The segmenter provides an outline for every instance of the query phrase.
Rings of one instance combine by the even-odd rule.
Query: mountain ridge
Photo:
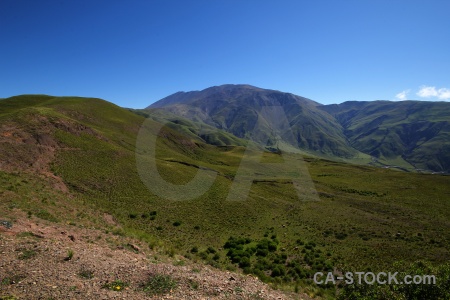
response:
[[[450,153],[450,103],[442,101],[420,101],[416,100],[394,101],[385,100],[365,101],[348,101],[338,104],[324,105],[310,99],[288,93],[246,85],[226,85],[208,87],[202,91],[180,92],[167,96],[151,105],[145,109],[161,109],[184,118],[208,124],[231,133],[240,138],[251,138],[262,144],[276,147],[285,144],[316,155],[353,160],[361,158],[365,163],[376,164],[387,167],[398,167],[409,171],[426,170],[437,172],[450,172],[450,157],[446,153]],[[267,124],[257,132],[253,131],[258,119],[262,119],[260,112],[264,106],[281,106],[288,120],[290,128],[295,137],[295,142],[287,142],[282,133],[267,134],[274,131],[267,119],[262,121]],[[413,137],[417,131],[420,138]]]
[[[133,260],[121,260],[121,253],[145,251],[141,261],[153,272],[167,254],[175,259],[170,261],[173,278],[180,282],[179,290],[173,290],[172,299],[185,291],[193,292],[192,282],[179,275],[185,274],[192,280],[191,259],[220,268],[253,274],[263,281],[297,292],[320,291],[326,300],[337,295],[335,289],[323,289],[311,283],[315,273],[337,270],[370,268],[374,271],[399,271],[397,262],[429,261],[437,264],[448,263],[450,217],[446,195],[450,194],[449,176],[407,173],[322,159],[295,153],[248,151],[245,146],[216,146],[202,142],[195,133],[198,127],[176,116],[169,116],[175,125],[154,120],[151,110],[148,116],[140,115],[102,100],[90,98],[19,96],[0,103],[0,243],[7,244],[7,274],[0,272],[1,282],[0,297],[18,293],[27,296],[35,290],[59,298],[59,290],[66,295],[85,299],[87,292],[95,290],[100,297],[116,292],[101,287],[117,280],[129,283],[129,290],[122,291],[124,297],[133,292],[140,299],[144,298],[139,280],[123,275],[123,262],[134,275]],[[261,161],[262,170],[286,162],[285,158],[303,162],[306,169],[299,174],[318,196],[320,201],[304,201],[305,197],[290,180],[290,165],[281,164],[279,170],[288,175],[285,179],[271,172],[254,181],[244,201],[228,201],[228,195],[241,174],[256,174],[253,164],[241,163],[245,159]],[[157,170],[163,180],[176,186],[188,184],[201,169],[215,171],[217,175],[211,187],[202,194],[185,201],[170,201],[152,185],[144,184],[141,170]],[[118,254],[119,262],[107,255],[105,268],[93,266],[94,278],[80,282],[78,271],[90,261],[99,262],[97,253],[86,251],[86,244]],[[138,146],[136,141],[143,127],[155,130],[149,132],[156,148],[153,154]],[[27,274],[39,268],[36,264],[45,265],[51,280],[56,278],[49,287],[41,280],[43,272],[37,277]],[[40,223],[52,231],[57,243],[45,228],[28,226]],[[221,289],[218,299],[229,299],[230,295]],[[208,282],[202,280],[197,287],[201,293]],[[15,244],[10,243],[12,232],[18,233]],[[21,283],[15,279],[22,274],[27,275]],[[67,279],[78,284],[76,289],[69,285]],[[233,274],[233,285],[239,281]],[[71,273],[69,277],[54,276]]]
[[[277,120],[267,121],[261,115],[261,108],[267,107],[281,106],[292,130],[295,141],[288,141],[288,145],[314,152],[336,155],[342,157],[351,157],[357,154],[346,142],[339,124],[328,113],[318,109],[320,104],[312,100],[292,94],[272,90],[268,90],[247,85],[223,85],[202,90],[197,92],[177,93],[167,97],[153,104],[149,108],[156,108],[163,109],[190,120],[202,122],[230,132],[240,138],[251,138],[258,142],[272,146],[277,145],[281,147],[280,141],[286,142],[287,137],[283,136],[283,132],[270,125]],[[258,120],[262,120],[260,128],[255,129]]]

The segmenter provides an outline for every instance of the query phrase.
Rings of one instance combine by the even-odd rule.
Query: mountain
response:
[[[0,100],[0,247],[5,248],[6,260],[0,272],[0,298],[15,295],[28,300],[34,290],[42,297],[85,299],[95,294],[104,299],[117,292],[100,287],[122,280],[130,285],[121,294],[126,298],[146,299],[141,282],[149,273],[167,275],[181,283],[172,296],[196,290],[223,298],[230,297],[224,289],[199,277],[205,275],[203,268],[194,267],[190,261],[204,262],[213,273],[215,267],[254,274],[263,281],[303,292],[315,290],[328,300],[336,296],[336,289],[324,288],[311,283],[316,272],[370,269],[374,272],[399,271],[394,262],[402,260],[404,265],[419,260],[440,264],[448,262],[450,239],[450,211],[447,199],[450,192],[450,176],[410,173],[328,160],[296,153],[269,151],[262,153],[231,144],[242,141],[237,138],[216,146],[202,141],[203,126],[210,130],[214,128],[201,122],[187,120],[156,109],[132,112],[101,99],[36,95],[23,95]],[[330,113],[319,109],[321,105],[289,95],[261,99],[276,104],[285,99],[296,109],[295,103],[299,101],[303,110],[331,120],[340,127],[337,115],[343,112],[338,109]],[[245,178],[239,174],[257,174],[242,201],[229,201],[228,197]],[[270,298],[247,294],[236,275],[230,274],[219,281],[229,286],[239,283],[242,298]],[[206,180],[195,186],[190,185],[202,171],[214,182],[201,193],[196,194]],[[139,147],[142,129],[145,141],[155,141],[153,150]],[[159,182],[145,182],[146,174],[159,175]],[[78,278],[85,269],[94,273],[94,278]],[[302,166],[293,172],[290,164],[277,164],[288,160]],[[181,190],[178,199],[167,199],[164,195]],[[173,257],[170,269],[165,268],[166,255]],[[49,280],[42,281],[42,275],[55,279],[49,287]],[[230,133],[219,132],[216,137],[231,137]],[[304,180],[297,186],[291,183],[298,178]],[[316,202],[304,195],[313,192]],[[262,167],[254,169],[256,159]]]
[[[168,111],[156,108],[157,109],[127,109],[143,117],[149,118],[166,126],[176,131],[192,138],[198,141],[217,146],[246,146],[247,141],[239,138],[232,134],[205,123],[191,120],[174,114]]]
[[[200,248],[221,246],[222,240],[216,245],[205,241],[216,240],[220,232],[235,232],[219,219],[219,226],[215,226],[218,216],[230,217],[226,210],[216,203],[207,205],[200,199],[199,209],[186,201],[177,205],[161,199],[150,192],[138,176],[136,160],[136,137],[144,122],[143,117],[101,99],[74,97],[57,97],[42,95],[23,95],[0,100],[0,248],[2,252],[0,262],[0,299],[73,299],[114,298],[116,294],[125,299],[186,298],[209,298],[219,290],[224,292],[231,287],[242,289],[242,295],[250,297],[264,291],[263,298],[297,299],[279,291],[275,291],[256,278],[249,281],[248,276],[217,269],[184,257],[195,242]],[[222,152],[164,126],[158,136],[157,165],[163,177],[176,182],[188,181],[191,174],[197,171],[196,164],[201,164],[203,154],[213,157]],[[147,119],[145,126],[159,128],[162,124]],[[184,223],[177,228],[171,224],[179,219]],[[243,209],[240,219],[249,215],[249,209]],[[194,217],[181,217],[185,212]]]
[[[417,169],[450,172],[450,103],[442,102],[404,101],[399,102],[385,101],[361,102],[351,101],[336,105],[330,105],[319,107],[335,117],[344,129],[344,133],[351,145],[356,149],[384,161],[406,167],[410,165]]]
[[[320,104],[309,99],[288,93],[258,88],[248,85],[223,85],[205,89],[201,91],[187,92],[178,92],[152,104],[146,109],[162,109],[179,116],[195,121],[202,122],[231,133],[240,138],[250,138],[265,145],[280,147],[285,144],[319,155],[325,155],[349,158],[354,157],[359,153],[346,140],[341,124],[328,113],[320,109]],[[279,119],[279,111],[272,115],[262,112],[263,108],[269,109],[275,107],[281,107],[288,123],[280,126],[273,126]],[[291,130],[285,129],[288,125]]]
[[[198,122],[202,122],[233,134],[241,138],[250,138],[264,145],[279,147],[288,145],[314,155],[324,156],[333,159],[342,159],[357,163],[363,163],[412,171],[450,172],[450,103],[441,102],[407,101],[398,102],[386,101],[374,101],[370,102],[350,101],[341,104],[323,105],[306,98],[278,91],[263,89],[247,85],[222,85],[208,88],[202,91],[178,92],[152,104],[146,109],[161,110]],[[268,117],[262,113],[263,108],[281,106],[289,126],[275,126],[279,121],[277,117]]]

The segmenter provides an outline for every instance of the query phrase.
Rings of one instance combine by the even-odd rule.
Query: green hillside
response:
[[[221,129],[241,138],[251,138],[261,144],[293,152],[299,152],[330,159],[407,171],[450,173],[450,104],[445,102],[403,101],[399,102],[385,101],[359,102],[353,101],[330,105],[322,105],[309,99],[283,92],[258,88],[247,85],[223,85],[208,88],[201,91],[179,92],[157,101],[146,109],[161,109],[170,114],[199,123],[203,123]],[[281,113],[275,112],[271,115],[263,112],[277,107],[283,108]]]
[[[204,90],[185,93],[181,92],[171,95],[152,104],[148,109],[157,108],[162,109],[174,114],[194,121],[201,122],[224,130],[241,138],[250,138],[264,145],[268,144],[276,147],[281,142],[316,155],[333,156],[339,158],[354,158],[361,154],[349,145],[343,133],[342,126],[329,114],[318,108],[320,104],[309,99],[283,92],[259,88],[247,85],[223,85],[209,88]],[[282,107],[283,113],[269,111],[275,107]],[[286,118],[286,124],[276,124]],[[264,115],[264,109],[270,110]]]
[[[360,151],[371,155],[384,164],[396,165],[409,170],[419,169],[426,171],[430,170],[444,172],[450,172],[450,104],[443,102],[431,102],[409,101],[394,102],[386,101],[374,101],[372,102],[347,102],[337,105],[329,105],[321,108],[334,115],[344,128],[344,132],[351,145]]]
[[[216,146],[203,142],[196,132],[198,124],[187,122],[162,127],[157,136],[147,136],[157,140],[155,158],[146,156],[145,149],[135,149],[137,135],[144,121],[144,117],[99,99],[26,95],[0,100],[0,217],[5,220],[11,210],[20,209],[40,218],[80,226],[90,226],[138,238],[162,253],[180,253],[193,260],[202,260],[216,267],[241,270],[255,274],[264,280],[293,290],[295,285],[310,286],[313,272],[340,269],[394,271],[392,264],[401,260],[408,263],[421,259],[437,265],[448,261],[450,241],[449,176],[404,173],[386,169],[354,165],[281,152],[263,152],[258,147],[250,151],[243,146],[236,146],[222,140]],[[155,159],[157,168],[147,171],[159,174],[166,181],[177,185],[188,184],[201,169],[216,173],[212,186],[203,194],[194,199],[182,201],[167,200],[143,183],[139,175],[140,163]],[[257,173],[248,196],[241,201],[227,201],[233,180],[241,174]],[[290,178],[282,178],[283,171],[302,180],[300,198]],[[150,120],[145,123],[150,129],[163,126],[157,120],[162,117],[149,111]],[[277,163],[286,161],[295,162],[300,168],[292,171],[288,165],[276,170]],[[105,213],[112,215],[119,225],[106,224],[101,217]],[[261,172],[270,171],[264,178],[253,166],[261,162]],[[334,295],[334,288],[321,289],[322,295]],[[316,201],[303,201],[309,192]]]
[[[227,146],[231,145],[236,146],[245,146],[247,142],[225,131],[199,121],[193,121],[182,117],[162,109],[157,108],[153,109],[148,109],[144,110],[134,109],[129,110],[145,118],[149,118],[157,122],[164,124],[168,127],[176,131],[199,141],[216,146]]]

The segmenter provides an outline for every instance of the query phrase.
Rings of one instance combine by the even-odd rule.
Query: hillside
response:
[[[370,164],[378,166],[395,168],[407,171],[450,172],[450,103],[436,102],[404,101],[400,102],[382,101],[365,102],[351,101],[336,105],[324,105],[296,95],[244,85],[224,85],[205,89],[201,91],[179,92],[162,99],[146,109],[160,109],[191,120],[203,122],[224,130],[242,138],[251,138],[259,143],[273,147],[294,146],[295,149],[317,156],[363,164]],[[287,119],[286,126],[277,125],[280,121],[278,116],[272,117],[263,114],[261,109],[280,105]],[[292,147],[284,147],[285,150],[294,151]]]
[[[172,256],[189,264],[195,262],[206,264],[218,269],[252,274],[273,287],[302,295],[336,297],[336,288],[311,284],[313,272],[334,270],[395,270],[395,262],[401,261],[408,264],[420,259],[437,266],[448,261],[450,244],[449,176],[407,173],[367,166],[353,165],[285,151],[265,151],[261,148],[246,148],[242,146],[206,144],[195,132],[199,123],[183,123],[182,127],[164,126],[155,119],[167,120],[170,116],[149,112],[149,119],[100,99],[27,95],[0,100],[0,220],[16,224],[42,224],[66,232],[75,232],[81,241],[96,244],[96,235],[102,241],[111,242],[112,248],[130,243],[157,257]],[[158,188],[142,181],[146,171],[163,179],[168,192],[181,190],[180,196],[189,196],[190,192],[182,189],[201,171],[206,172],[213,183],[204,192],[188,199],[166,199]],[[242,194],[242,201],[230,201],[228,197],[236,181],[246,177],[241,174],[254,176],[248,194]],[[136,147],[142,128],[148,129],[146,138],[156,141],[154,150]],[[83,248],[85,244],[74,246],[65,238],[68,245],[61,243],[56,249],[62,257],[64,247]],[[10,245],[9,237],[1,233],[1,245]],[[82,229],[93,229],[88,238],[83,237]],[[11,241],[18,249],[24,247],[20,240]],[[48,242],[37,243],[38,249],[44,249]],[[291,165],[277,164],[285,161],[296,162]],[[155,151],[154,156],[149,156],[147,151]],[[0,295],[5,295],[3,286]],[[315,197],[311,202],[308,195]]]
[[[358,150],[390,164],[396,164],[408,169],[432,170],[436,172],[450,172],[450,104],[445,102],[432,102],[410,101],[393,102],[387,101],[376,101],[372,102],[347,102],[337,105],[322,106],[321,108],[336,117],[344,129],[344,133],[352,146]]]
[[[142,231],[140,227],[127,222],[136,211],[141,219],[155,211],[164,217],[164,206],[155,206],[152,195],[139,180],[134,159],[136,134],[144,119],[131,112],[99,99],[88,98],[28,95],[9,98],[0,101],[0,181],[0,251],[2,255],[0,262],[0,298],[7,295],[15,295],[17,299],[40,299],[44,297],[83,299],[95,297],[115,297],[115,288],[101,288],[118,280],[124,282],[122,295],[128,299],[161,299],[158,293],[149,297],[141,286],[154,276],[170,276],[177,286],[163,292],[169,297],[180,299],[189,299],[207,297],[222,299],[234,294],[237,298],[289,299],[289,296],[273,291],[260,281],[196,264],[177,254],[172,245],[166,244],[163,238]],[[202,147],[190,139],[167,128],[161,130],[160,135],[164,137],[160,149],[164,154],[182,157],[183,162],[201,152]],[[176,161],[168,163],[169,167],[181,165]],[[129,200],[129,195],[136,195],[134,201]],[[73,253],[73,258],[67,259],[69,251]],[[84,276],[88,270],[92,278]]]
[[[139,241],[109,233],[103,230],[84,228],[63,224],[57,224],[35,218],[26,217],[26,214],[16,211],[10,216],[14,218],[10,229],[0,225],[0,248],[2,255],[0,262],[0,299],[106,299],[184,299],[239,299],[292,299],[289,295],[272,289],[254,277],[219,270],[203,264],[190,261],[179,255],[173,256],[161,255]],[[103,221],[111,222],[111,216],[105,215]],[[306,295],[302,295],[302,299],[311,299]],[[6,295],[14,295],[14,298],[7,298]]]
[[[318,108],[319,104],[311,100],[291,94],[272,90],[268,90],[246,85],[224,85],[193,92],[179,92],[158,101],[147,108],[160,108],[180,116],[196,121],[200,121],[227,131],[241,138],[251,138],[256,141],[271,146],[281,146],[282,142],[318,155],[324,154],[350,158],[356,156],[357,152],[346,141],[341,125],[331,116]],[[291,129],[288,133],[283,125],[275,126],[280,116],[263,115],[261,111],[263,108],[281,106]]]
[[[157,108],[153,109],[149,108],[150,109],[128,109],[131,111],[146,118],[149,118],[191,138],[198,141],[216,146],[246,146],[247,141],[227,132],[226,131],[204,123],[200,121],[194,121],[169,112],[169,111]]]

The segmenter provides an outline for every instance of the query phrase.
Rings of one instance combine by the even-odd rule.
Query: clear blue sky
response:
[[[358,0],[352,1],[270,0],[150,0],[146,1],[100,0],[85,1],[73,0],[0,0],[0,97],[32,93],[99,97],[126,107],[142,108],[159,99],[178,91],[200,90],[210,86],[231,83],[242,83],[294,93],[325,104],[354,100],[397,99],[450,100],[450,0]]]

